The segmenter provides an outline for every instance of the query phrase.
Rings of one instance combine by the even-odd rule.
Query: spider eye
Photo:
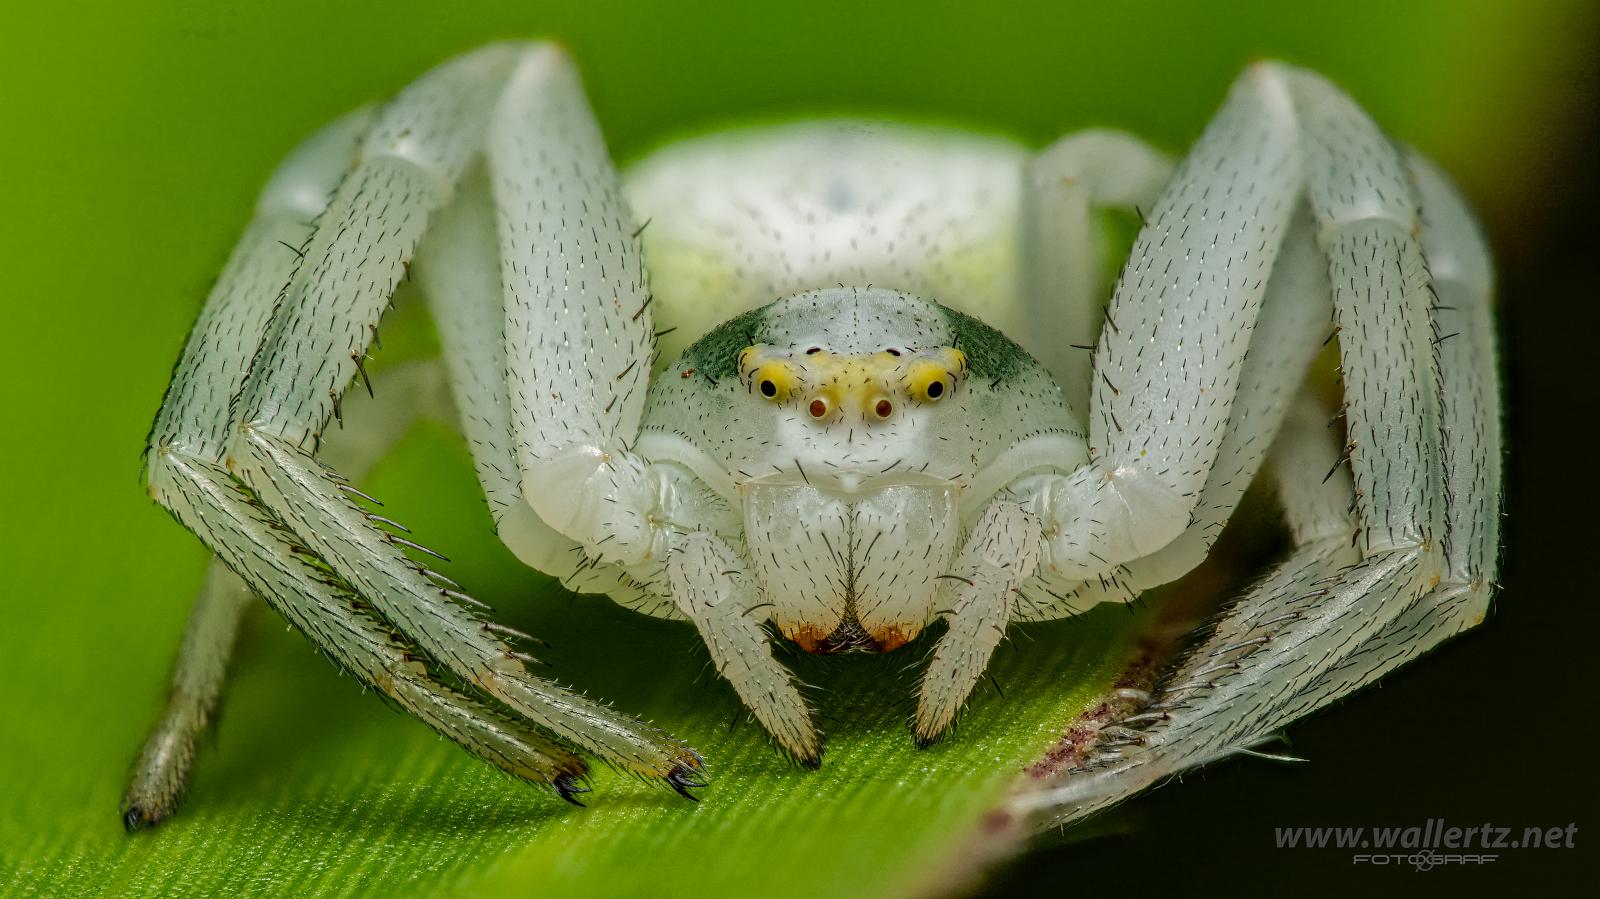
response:
[[[906,378],[907,391],[913,399],[925,403],[935,403],[942,399],[954,385],[955,375],[943,365],[930,361],[920,361],[913,364]]]
[[[748,389],[768,400],[778,403],[786,401],[802,388],[803,367],[792,359],[788,353],[766,345],[752,345],[741,350],[738,356],[738,364],[741,378]]]
[[[874,413],[879,420],[886,420],[893,414],[893,404],[887,399],[879,399],[874,406]]]
[[[821,398],[816,398],[811,401],[808,408],[809,414],[815,419],[821,419],[827,416],[829,409],[829,405],[825,399]]]
[[[751,387],[763,397],[774,402],[783,402],[791,398],[801,387],[801,377],[794,364],[786,361],[769,361],[760,364],[746,374]]]
[[[947,347],[930,350],[918,351],[904,367],[903,385],[909,395],[915,400],[922,403],[936,403],[952,393],[959,381],[967,376],[967,361],[964,353],[956,349]]]

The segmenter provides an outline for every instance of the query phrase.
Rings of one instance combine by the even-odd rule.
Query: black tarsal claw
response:
[[[671,787],[679,794],[690,801],[698,802],[699,798],[689,792],[689,788],[703,788],[708,784],[698,779],[702,774],[683,765],[678,765],[667,775],[666,780]]]
[[[122,822],[126,832],[132,833],[149,826],[154,823],[142,808],[136,805],[132,805],[126,809],[122,816]]]
[[[563,800],[578,807],[587,807],[584,803],[575,798],[577,794],[590,793],[591,789],[582,785],[577,774],[565,773],[554,778],[553,785]]]

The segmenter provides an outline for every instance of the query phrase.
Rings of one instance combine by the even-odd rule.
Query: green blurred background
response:
[[[1488,625],[1372,691],[1291,730],[1305,767],[1228,763],[1148,796],[1100,825],[1112,835],[1039,849],[990,881],[995,895],[1203,883],[1224,874],[1237,886],[1412,888],[1394,872],[1352,872],[1345,856],[1272,850],[1273,826],[1413,824],[1427,817],[1542,825],[1593,824],[1594,779],[1578,659],[1594,649],[1592,575],[1570,561],[1593,555],[1584,446],[1566,431],[1574,402],[1587,414],[1595,272],[1595,2],[949,4],[490,2],[63,3],[0,8],[0,312],[0,381],[3,386],[0,623],[0,876],[50,857],[65,876],[93,874],[97,854],[125,852],[112,813],[126,763],[158,703],[185,612],[203,571],[204,550],[145,499],[138,483],[141,442],[183,338],[271,166],[299,138],[340,111],[391,92],[440,58],[496,37],[555,36],[572,50],[615,155],[624,161],[678,134],[750,119],[845,111],[952,122],[1043,143],[1074,127],[1112,124],[1178,151],[1195,136],[1241,65],[1261,56],[1281,57],[1330,74],[1394,134],[1422,149],[1454,175],[1480,212],[1501,263],[1511,441],[1505,592]],[[248,632],[224,727],[255,749],[201,758],[209,800],[220,811],[278,783],[274,760],[326,756],[325,778],[351,777],[338,727],[356,719],[367,741],[427,742],[428,736],[364,699],[266,615]],[[386,495],[425,513],[479,589],[510,596],[529,583],[486,538],[469,468],[447,435],[422,433],[376,476]],[[415,839],[470,843],[511,813],[487,798],[508,787],[486,779],[482,795],[435,797],[445,810],[431,833],[367,832],[364,861],[343,875],[378,877],[393,846]],[[1577,852],[1509,855],[1484,872],[1429,871],[1427,885],[1468,888],[1504,878],[1535,885],[1594,858]],[[558,613],[546,621],[575,655],[605,627],[648,642],[659,632],[625,614],[585,608],[564,634]],[[443,749],[374,776],[419,779],[459,761]],[[418,891],[454,874],[443,864],[417,871]],[[271,865],[248,852],[206,860],[212,865]],[[274,873],[233,881],[271,890]],[[341,820],[330,816],[320,833],[337,842]],[[828,858],[807,874],[827,883]],[[387,814],[382,794],[362,814]],[[449,864],[495,864],[465,854]],[[800,815],[795,830],[826,826]]]

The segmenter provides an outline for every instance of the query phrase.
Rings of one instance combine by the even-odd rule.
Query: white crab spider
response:
[[[1244,747],[1482,619],[1496,568],[1499,455],[1488,254],[1461,200],[1427,162],[1395,147],[1349,99],[1318,76],[1269,62],[1248,69],[1181,166],[1120,133],[1076,134],[1035,155],[1007,141],[931,129],[819,123],[701,138],[660,151],[619,181],[569,61],[550,45],[493,45],[439,66],[382,108],[358,111],[313,136],[277,172],[187,343],[150,437],[149,492],[218,555],[180,651],[172,697],[137,766],[124,817],[130,828],[161,820],[175,808],[198,733],[213,712],[241,607],[259,594],[335,661],[474,754],[571,799],[585,770],[579,750],[686,791],[699,782],[700,756],[670,736],[531,674],[498,625],[478,619],[457,586],[406,555],[414,546],[313,452],[373,341],[394,288],[411,265],[437,322],[448,380],[502,539],[528,564],[651,614],[691,621],[719,670],[781,746],[807,764],[820,759],[822,740],[792,676],[772,655],[766,621],[808,650],[896,648],[938,618],[947,622],[921,684],[913,734],[927,742],[948,728],[1010,622],[1057,617],[1173,579],[1196,565],[1269,454],[1298,548],[1206,634],[1150,706],[1123,723],[1142,732],[1021,806],[1063,819],[1095,809],[1170,773]],[[1347,423],[1342,448],[1309,400],[1290,410],[1331,315],[1338,326]],[[1145,209],[1148,217],[1109,304],[1101,307],[1097,209]],[[401,390],[388,427],[417,412],[421,395]],[[386,444],[377,436],[357,455],[363,468]]]

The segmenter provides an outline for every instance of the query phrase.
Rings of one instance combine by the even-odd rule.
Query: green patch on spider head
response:
[[[945,315],[951,337],[951,344],[966,355],[972,378],[992,381],[1005,381],[1024,369],[1039,365],[1025,350],[998,330],[971,316],[942,305],[937,306]]]
[[[713,329],[684,351],[680,365],[705,375],[714,380],[735,377],[738,373],[738,356],[743,348],[767,341],[767,306],[738,315]]]

